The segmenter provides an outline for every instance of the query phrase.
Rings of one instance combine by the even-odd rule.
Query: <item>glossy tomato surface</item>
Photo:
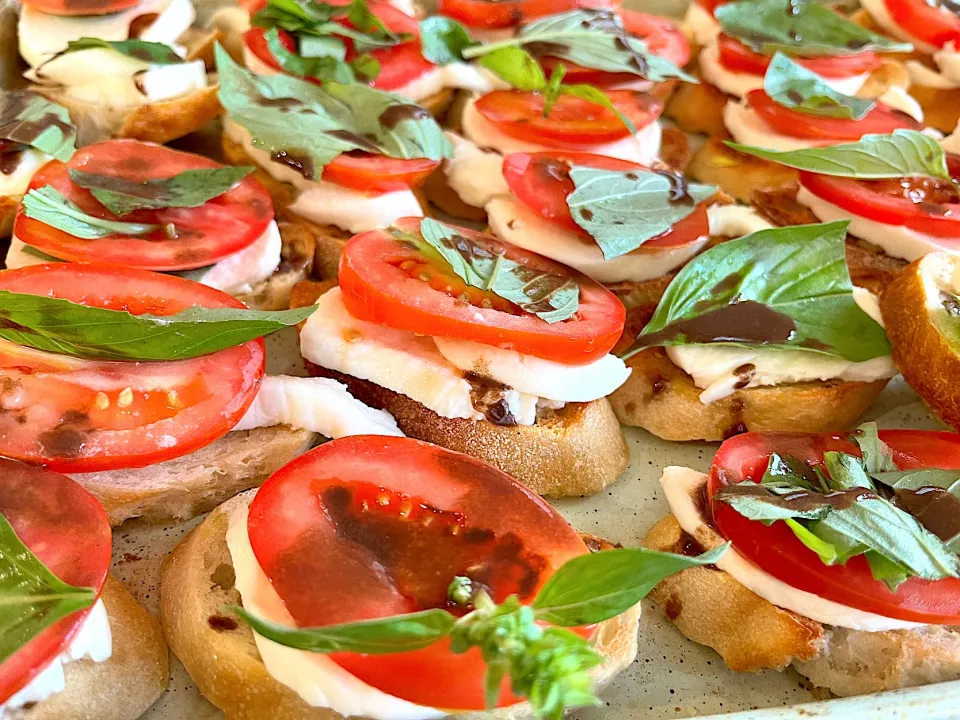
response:
[[[97,500],[73,480],[61,474],[0,458],[0,513],[10,524],[20,540],[60,580],[75,587],[92,588],[99,594],[106,579],[111,557],[111,531],[106,514]],[[67,647],[91,609],[87,608],[64,617],[30,640],[0,665],[0,705],[25,686]]]
[[[518,139],[542,144],[567,146],[574,148],[611,142],[630,136],[630,131],[613,110],[571,95],[560,95],[547,117],[543,116],[545,97],[539,93],[516,90],[496,90],[478,99],[475,104],[476,110],[499,130]],[[606,93],[618,111],[631,120],[638,130],[655,121],[663,111],[663,102],[649,95],[631,90],[611,90]]]
[[[540,17],[561,13],[580,8],[605,9],[617,9],[621,4],[621,0],[439,0],[438,14],[445,15],[473,28],[488,29],[509,28]]]
[[[426,158],[400,159],[358,152],[342,154],[324,167],[322,175],[324,180],[361,191],[382,193],[419,187],[434,170],[440,165],[440,161],[431,160]]]
[[[953,42],[960,47],[960,16],[944,7],[937,7],[923,0],[882,0],[884,5],[892,20],[910,36],[941,49],[947,42]]]
[[[549,504],[502,472],[474,458],[408,438],[357,436],[334,440],[298,458],[267,480],[249,506],[248,535],[256,558],[299,627],[320,626],[364,620],[440,607],[458,611],[448,603],[447,588],[455,576],[466,576],[486,587],[497,603],[514,594],[529,604],[545,581],[566,561],[588,551],[579,536]],[[445,641],[420,650],[401,654],[371,655],[335,653],[328,656],[359,679],[389,694],[423,705],[451,709],[483,709],[485,665],[478,649],[454,655]],[[505,682],[499,697],[500,706],[518,702]]]
[[[491,236],[458,227],[462,236],[477,243],[492,256],[501,254],[533,271],[574,278],[580,286],[579,310],[570,319],[550,324],[490,292],[467,286],[446,266],[435,264],[410,244],[397,238],[387,230],[375,230],[355,236],[344,247],[339,264],[339,281],[345,305],[354,317],[418,334],[474,341],[571,365],[588,364],[608,353],[622,333],[625,317],[623,304],[602,285],[549,259],[504,243]],[[407,233],[419,233],[420,218],[404,218],[393,224]]]
[[[139,0],[25,0],[24,4],[31,9],[48,15],[63,16],[98,16],[121,12],[135,7]]]
[[[504,157],[503,174],[508,185],[519,201],[545,219],[570,231],[589,238],[589,234],[573,220],[566,199],[575,189],[569,174],[570,164],[616,171],[645,170],[649,169],[631,162],[584,153],[572,152],[561,153],[544,152],[540,153],[514,153]],[[700,203],[692,214],[678,222],[668,231],[647,241],[640,249],[654,250],[660,248],[685,246],[697,242],[710,233],[705,204]]]
[[[889,225],[899,225],[949,241],[960,241],[960,195],[956,186],[948,181],[925,178],[906,178],[868,181],[815,174],[803,171],[800,175],[800,183],[816,196],[855,215]],[[960,178],[960,156],[947,155],[948,170],[955,179]]]
[[[854,557],[844,565],[824,565],[817,554],[802,544],[785,523],[776,522],[769,526],[742,516],[726,503],[711,499],[720,488],[747,480],[760,482],[772,452],[795,457],[811,465],[822,465],[824,451],[837,451],[859,456],[859,449],[849,436],[745,433],[726,441],[716,454],[710,474],[708,493],[714,522],[724,537],[732,541],[735,549],[762,570],[796,588],[844,605],[891,618],[924,623],[957,625],[960,621],[960,579],[951,578],[935,581],[911,578],[893,592],[881,581],[874,580],[864,556]],[[952,433],[924,431],[881,431],[878,436],[894,450],[894,459],[900,469],[924,468],[960,469],[960,436]]]
[[[905,113],[878,102],[861,120],[851,119],[819,117],[786,107],[773,100],[761,88],[750,92],[746,95],[749,106],[764,122],[776,132],[791,137],[823,141],[827,143],[859,140],[865,133],[890,134],[898,129],[923,130],[923,125]]]
[[[146,466],[193,452],[222,437],[238,422],[255,397],[264,373],[265,352],[261,339],[195,359],[160,362],[119,362],[79,359],[40,351],[0,340],[0,399],[6,411],[0,414],[0,454],[64,472],[88,472]],[[79,304],[139,314],[170,315],[197,305],[209,308],[245,308],[241,302],[222,292],[179,277],[99,265],[55,263],[0,272],[0,290],[66,299]]]
[[[875,52],[868,51],[859,53],[826,57],[793,57],[795,61],[809,70],[825,78],[845,78],[871,72],[882,65],[882,58]],[[730,71],[763,76],[773,57],[754,51],[738,40],[725,34],[720,34],[718,38],[719,63]]]
[[[158,229],[143,235],[114,234],[97,240],[80,238],[25,215],[21,207],[16,219],[14,233],[21,241],[59,259],[75,262],[96,262],[148,270],[173,271],[208,266],[248,247],[261,237],[275,215],[269,192],[249,175],[228,191],[196,208],[142,209],[119,218],[109,211],[87,190],[72,181],[67,173],[71,169],[136,182],[170,178],[184,171],[223,167],[208,158],[137,140],[117,139],[88,146],[77,151],[67,164],[54,159],[41,168],[32,179],[29,188],[53,187],[89,215],[106,220],[159,225]]]

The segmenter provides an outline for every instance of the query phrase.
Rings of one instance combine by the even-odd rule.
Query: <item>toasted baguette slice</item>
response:
[[[101,596],[108,614],[112,638],[112,656],[104,662],[81,660],[69,663],[64,667],[65,690],[27,708],[8,712],[3,716],[8,720],[136,720],[161,696],[169,682],[168,650],[158,621],[139,604],[117,579],[108,575]]]
[[[16,196],[0,196],[0,240],[8,239],[11,236],[16,213],[23,196],[18,195]]]
[[[695,152],[687,167],[687,175],[693,179],[717,186],[741,203],[750,204],[752,192],[796,187],[798,174],[796,170],[773,162],[739,152],[725,145],[723,141],[729,139],[729,134],[724,130],[722,134],[711,137]]]
[[[274,472],[311,447],[317,437],[314,433],[285,426],[276,426],[228,433],[217,441],[193,453],[143,468],[72,474],[72,478],[81,484],[99,500],[107,512],[111,524],[115,526],[130,518],[143,517],[153,521],[185,520],[207,511],[235,494],[260,485]]]
[[[485,420],[443,418],[413,399],[369,382],[306,362],[310,375],[333,378],[346,385],[353,396],[370,406],[390,412],[406,435],[479,458],[501,469],[538,494],[559,497],[590,495],[599,492],[618,479],[629,464],[629,452],[620,426],[606,398],[587,403],[570,403],[558,410],[539,412],[536,424],[528,426],[501,426]]]
[[[234,586],[234,570],[225,538],[230,514],[234,509],[251,503],[254,493],[249,492],[232,499],[216,509],[177,547],[164,566],[161,589],[161,616],[167,640],[206,698],[223,710],[228,720],[338,720],[343,716],[328,708],[310,707],[295,692],[272,678],[261,660],[250,628],[221,613],[225,604],[241,604],[240,596]],[[596,685],[601,688],[634,659],[637,649],[637,623],[640,611],[638,606],[622,615],[602,623],[598,631],[597,648],[608,660],[596,670]],[[457,714],[465,720],[519,720],[534,717],[528,703],[505,709]],[[602,549],[610,547],[608,543],[592,538],[588,545]]]
[[[954,132],[960,121],[960,88],[937,88],[919,85],[910,85],[910,94],[917,100],[924,112],[924,118],[925,124],[948,134]]]
[[[892,282],[881,296],[881,310],[893,351],[894,361],[908,383],[943,421],[956,428],[960,428],[960,390],[955,383],[960,375],[960,307],[955,296],[960,292],[960,260],[948,253],[938,251],[913,262]]]

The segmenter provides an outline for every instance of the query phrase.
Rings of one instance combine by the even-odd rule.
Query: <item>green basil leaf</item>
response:
[[[810,116],[859,120],[866,116],[876,105],[874,101],[861,99],[841,93],[833,89],[819,76],[794,61],[779,51],[773,58],[764,77],[764,91],[772,99],[783,107],[797,110]]]
[[[302,321],[311,315],[315,306],[275,312],[228,308],[207,308],[195,306],[170,316],[135,315],[125,312],[81,305],[59,298],[0,291],[0,338],[25,346],[60,354],[89,359],[128,361],[162,361],[186,359],[211,354],[269,334]]]
[[[558,63],[551,73],[543,92],[545,99],[543,114],[544,119],[548,117],[555,103],[562,91],[562,81],[566,73],[566,68],[562,63]]]
[[[586,84],[565,85],[565,84],[561,86],[561,94],[571,95],[604,107],[612,111],[627,128],[631,134],[637,134],[637,128],[634,123],[617,108],[612,102],[606,93],[593,86]]]
[[[960,470],[920,469],[900,471],[885,471],[870,473],[874,480],[894,491],[898,505],[912,514],[924,527],[946,543],[949,550],[955,553],[960,552]]]
[[[217,45],[216,56],[220,80],[219,97],[230,118],[250,132],[253,144],[267,152],[274,160],[294,166],[308,179],[319,180],[324,166],[342,153],[359,150],[396,158],[425,158],[439,160],[452,155],[452,146],[435,119],[425,110],[398,96],[360,84],[325,83],[322,87],[285,74],[256,75],[238,66],[221,47]]]
[[[56,622],[79,610],[92,606],[96,601],[96,591],[91,588],[74,587],[61,581],[41,562],[19,538],[8,520],[0,513],[0,663],[4,662],[31,640]]]
[[[866,134],[857,142],[789,151],[776,151],[725,141],[726,145],[738,151],[766,159],[786,166],[821,174],[859,179],[877,179],[921,176],[947,180],[952,180],[947,168],[944,150],[935,139],[921,132],[900,129],[889,135]]]
[[[353,0],[348,7],[347,18],[354,28],[346,27],[340,33],[354,41],[354,49],[361,53],[375,49],[393,46],[402,42],[405,38],[389,29],[368,7],[366,0]]]
[[[446,65],[463,60],[463,50],[479,45],[472,38],[465,27],[453,19],[439,15],[435,15],[422,20],[419,25],[420,29],[421,50],[425,59],[437,65]]]
[[[762,485],[781,485],[786,484],[795,489],[798,488],[812,491],[821,492],[828,490],[828,485],[819,468],[812,467],[792,456],[783,456],[775,452],[770,455],[767,468],[761,481]]]
[[[353,652],[375,655],[407,652],[427,647],[450,635],[457,621],[452,614],[443,609],[432,609],[409,614],[343,624],[308,628],[291,628],[259,618],[238,606],[229,606],[224,609],[238,616],[261,636],[285,646],[316,653]]]
[[[169,178],[148,180],[140,182],[73,169],[68,170],[70,179],[79,186],[90,190],[96,199],[114,214],[122,216],[139,209],[153,209],[173,207],[184,208],[198,207],[230,190],[253,171],[252,167],[225,166],[220,168],[207,168],[184,171]]]
[[[729,543],[696,557],[666,553],[640,548],[622,548],[580,555],[566,562],[547,581],[538,593],[532,605],[537,619],[562,626],[569,627],[598,623],[623,613],[643,599],[662,579],[688,568],[714,564],[729,547]]]
[[[485,54],[478,60],[479,64],[493,72],[513,87],[525,91],[540,91],[546,87],[547,80],[540,65],[536,59],[527,52],[517,47],[507,46]]]
[[[186,61],[171,47],[162,43],[144,41],[137,39],[131,39],[119,41],[109,41],[92,37],[84,37],[68,42],[66,50],[62,51],[59,55],[90,49],[110,49],[127,57],[147,63],[159,65],[178,64]]]
[[[343,40],[337,37],[329,36],[304,35],[299,38],[298,50],[301,57],[306,59],[329,58],[341,62],[345,61],[347,49]],[[275,32],[272,30],[267,33]]]
[[[875,493],[877,489],[866,472],[861,459],[849,454],[832,451],[824,452],[824,464],[828,472],[827,482],[831,490],[865,489]]]
[[[674,224],[693,213],[699,203],[714,195],[717,189],[713,186],[686,183],[680,176],[668,171],[613,171],[573,165],[568,172],[575,188],[566,201],[575,222],[593,237],[607,260],[624,255],[640,247],[647,241],[669,230]]]
[[[305,26],[328,22],[336,14],[345,12],[345,7],[331,5],[311,0],[270,0],[267,6],[254,15],[250,23],[257,27],[272,27],[272,22],[283,19],[289,22],[295,19],[300,24],[290,27],[291,31],[296,31],[301,29]]]
[[[851,434],[860,449],[866,471],[872,475],[876,473],[898,470],[893,461],[892,450],[878,437],[878,425],[874,422],[869,422],[861,425]]]
[[[351,67],[356,75],[361,78],[365,78],[365,81],[371,81],[377,78],[381,71],[381,64],[372,54],[362,54],[354,58],[350,63]]]
[[[22,202],[24,214],[28,217],[82,239],[97,239],[113,235],[130,235],[135,236],[144,235],[160,229],[160,225],[152,224],[111,221],[89,215],[52,186],[45,186],[28,191]]]
[[[665,292],[649,324],[643,330],[627,356],[645,347],[673,345],[722,343],[736,346],[786,348],[826,353],[857,362],[890,354],[891,350],[884,330],[855,303],[845,257],[846,221],[828,223],[769,229],[718,245],[697,256],[681,269]]]
[[[421,236],[430,248],[438,254],[464,282],[474,287],[490,291],[550,324],[568,319],[576,313],[579,307],[579,285],[573,277],[532,269],[511,260],[502,254],[495,254],[485,247],[461,235],[457,228],[426,218],[421,223]]]
[[[929,469],[883,471],[870,473],[872,478],[878,482],[894,490],[919,490],[925,488],[940,488],[949,493],[960,496],[960,470],[953,470],[928,468]]]
[[[815,0],[747,0],[722,5],[716,9],[715,16],[725,33],[736,38],[755,51],[770,55],[779,50],[795,56],[829,56],[854,54],[870,50],[884,52],[910,52],[914,47],[909,43],[899,42],[872,32],[848,20]]]
[[[833,565],[838,563],[839,555],[835,546],[819,537],[804,526],[795,520],[790,518],[785,518],[784,522],[791,529],[798,540],[811,550],[818,554],[822,562],[826,565]]]
[[[66,109],[36,93],[26,90],[0,92],[0,139],[19,145],[31,147],[64,162],[68,161],[75,151],[76,130]]]
[[[891,592],[895,592],[899,585],[906,581],[911,575],[908,570],[904,568],[897,563],[874,551],[866,551],[864,555],[874,579],[884,582]]]
[[[779,485],[768,483],[759,484],[751,481],[746,481],[723,488],[714,495],[715,500],[729,505],[746,518],[768,524],[778,520],[791,519],[818,520],[824,518],[833,510],[828,500],[818,501],[819,492],[809,491],[804,496],[810,505],[805,507],[793,502],[782,499],[781,495],[793,495],[804,492],[804,488],[785,482]]]
[[[272,28],[265,33],[265,40],[268,48],[275,59],[284,71],[299,78],[310,78],[328,82],[352,83],[356,81],[356,77],[349,63],[343,62],[336,55],[306,56],[291,51],[286,48],[280,39],[278,28]],[[346,48],[344,44],[344,56],[346,55]]]

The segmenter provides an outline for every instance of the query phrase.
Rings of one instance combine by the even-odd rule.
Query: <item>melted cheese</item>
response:
[[[0,172],[0,196],[18,198],[25,193],[32,177],[36,170],[50,160],[51,156],[34,149],[26,149],[19,153],[19,157],[16,165],[9,174]]]

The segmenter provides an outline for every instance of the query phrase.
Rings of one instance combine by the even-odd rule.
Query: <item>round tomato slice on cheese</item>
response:
[[[791,586],[837,603],[886,617],[915,622],[952,625],[960,624],[960,579],[951,578],[933,581],[912,577],[892,592],[885,583],[874,579],[863,555],[852,558],[844,565],[824,565],[817,554],[801,543],[785,523],[777,521],[770,525],[747,519],[727,504],[711,499],[720,488],[748,480],[761,481],[771,452],[795,457],[810,465],[822,466],[824,451],[837,451],[859,456],[859,448],[847,436],[833,435],[765,434],[747,433],[725,441],[715,456],[707,487],[714,524],[744,557],[762,570]],[[894,459],[900,469],[934,468],[960,470],[960,437],[952,433],[924,431],[881,431],[878,436],[894,450]]]
[[[847,78],[871,72],[881,66],[882,60],[879,54],[871,51],[826,57],[793,57],[796,62],[811,71],[825,78]],[[764,76],[772,57],[754,51],[738,40],[722,33],[718,38],[719,61],[728,71]]]
[[[256,559],[300,628],[347,623],[436,608],[457,609],[448,602],[448,585],[459,575],[482,584],[497,603],[514,594],[529,604],[545,581],[566,561],[588,551],[580,537],[550,505],[497,469],[474,458],[408,438],[361,436],[334,440],[298,458],[268,479],[251,503],[247,531]],[[484,709],[484,678],[486,666],[477,647],[463,654],[454,654],[446,640],[423,649],[399,654],[374,655],[340,652],[328,656],[360,680],[386,693],[425,706],[455,710]],[[498,705],[519,702],[504,683]]]
[[[509,28],[543,16],[557,14],[580,8],[601,9],[617,9],[621,4],[621,0],[439,0],[438,13],[452,18],[472,28],[489,29]]]
[[[386,91],[396,91],[428,73],[434,71],[437,67],[423,57],[419,41],[403,43],[392,47],[373,50],[369,54],[380,62],[380,73],[371,84],[375,88]]]
[[[226,192],[198,207],[182,208],[141,209],[120,217],[107,210],[90,192],[70,180],[69,169],[140,183],[166,179],[187,171],[224,167],[213,160],[151,143],[127,139],[116,139],[88,146],[77,151],[67,164],[56,160],[46,163],[32,178],[29,190],[51,186],[88,215],[107,220],[158,225],[157,229],[142,235],[113,234],[97,239],[84,239],[27,216],[21,207],[15,222],[14,235],[23,242],[59,259],[84,263],[104,263],[147,270],[174,271],[208,266],[248,247],[261,237],[275,215],[269,192],[249,175]]]
[[[98,16],[121,12],[133,8],[138,4],[139,0],[24,0],[23,4],[35,11],[49,15],[62,16]]]
[[[257,393],[265,370],[264,343],[260,339],[198,358],[160,362],[120,362],[81,359],[39,351],[0,339],[0,454],[64,472],[83,472],[142,467],[191,453],[221,438],[240,420]],[[113,266],[55,263],[0,272],[0,290],[60,298],[84,305],[139,314],[171,315],[194,306],[213,308],[246,308],[241,302],[222,292],[181,278],[144,271],[122,270]]]
[[[21,542],[60,580],[75,587],[93,588],[98,596],[106,579],[111,557],[111,531],[106,514],[97,500],[78,484],[66,476],[44,469],[36,468],[11,460],[0,458],[0,513],[12,527]],[[27,685],[67,647],[90,612],[90,607],[74,612],[59,620],[32,638],[0,664],[0,705]]]
[[[911,37],[941,49],[947,43],[951,41],[960,46],[960,15],[947,9],[944,3],[929,3],[924,0],[883,0],[883,4],[893,21]]]
[[[496,90],[476,100],[475,107],[480,114],[504,133],[524,141],[579,147],[616,141],[630,135],[630,131],[613,110],[572,95],[560,95],[548,116],[544,117],[545,97],[539,93],[516,90]],[[638,130],[657,120],[663,110],[663,102],[649,95],[631,90],[612,90],[605,93],[621,114],[630,119]]]
[[[941,238],[960,242],[960,193],[954,183],[928,178],[906,178],[879,180],[862,180],[815,174],[804,171],[800,173],[800,183],[814,195],[855,215],[883,224],[904,226],[916,231]],[[960,179],[960,155],[947,155],[948,170],[955,179]]]
[[[434,170],[440,165],[440,161],[431,160],[426,158],[400,159],[360,152],[342,154],[324,167],[322,175],[323,179],[336,184],[366,192],[382,193],[419,187]]]
[[[441,265],[389,230],[375,230],[355,236],[344,246],[339,265],[339,280],[344,303],[351,314],[360,319],[424,335],[462,339],[503,348],[570,365],[587,364],[600,358],[612,349],[623,330],[625,311],[618,299],[602,285],[552,260],[501,242],[492,236],[457,227],[461,236],[479,245],[493,257],[502,255],[534,272],[572,278],[580,285],[579,308],[572,318],[551,324],[488,291],[466,285],[445,263]],[[419,235],[421,218],[402,218],[393,225],[402,232]]]
[[[795,109],[787,108],[769,97],[761,88],[750,92],[746,96],[750,108],[770,127],[778,133],[791,137],[824,141],[828,143],[859,140],[865,133],[890,134],[899,129],[922,131],[923,125],[905,113],[878,102],[861,120],[814,116]]]
[[[537,153],[514,153],[504,157],[503,174],[508,185],[519,201],[545,219],[567,230],[583,236],[593,242],[588,233],[573,220],[566,199],[575,189],[573,181],[568,177],[571,164],[614,171],[650,170],[642,166],[631,162],[584,153],[572,152],[561,153],[551,152]],[[692,214],[677,223],[668,231],[647,241],[639,251],[685,246],[696,242],[710,233],[705,204],[700,203]],[[672,178],[678,178],[673,174],[668,175]]]

